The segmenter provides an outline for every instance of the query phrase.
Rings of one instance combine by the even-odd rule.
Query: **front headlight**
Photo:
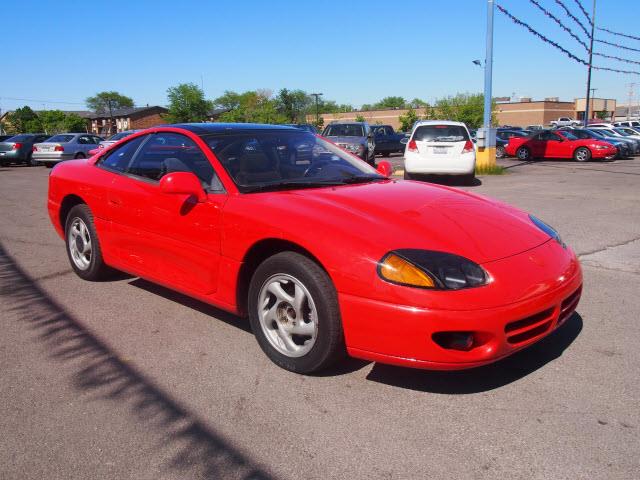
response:
[[[546,233],[552,238],[558,242],[563,248],[567,248],[565,244],[562,240],[560,234],[552,227],[533,215],[530,214],[529,217],[532,222],[540,229]]]
[[[378,273],[381,278],[392,283],[420,288],[446,290],[455,290],[480,286],[486,284],[488,280],[488,275],[479,265],[461,256],[442,252],[414,249],[399,249],[388,253],[380,261],[378,265]]]

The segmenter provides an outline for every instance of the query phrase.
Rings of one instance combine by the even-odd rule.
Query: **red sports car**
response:
[[[87,281],[102,278],[115,268],[180,291],[225,310],[248,317],[261,348],[278,366],[304,374],[327,367],[346,353],[359,358],[426,369],[464,369],[496,361],[541,339],[567,320],[578,304],[582,282],[581,268],[573,251],[563,243],[557,232],[534,216],[487,198],[443,186],[388,178],[390,164],[381,162],[379,171],[320,137],[295,128],[245,124],[188,124],[147,129],[124,139],[87,160],[74,160],[57,165],[50,176],[48,206],[51,221],[65,242],[69,260],[76,273]]]
[[[528,137],[518,138],[511,138],[505,148],[507,155],[516,157],[521,160],[530,160],[536,158],[562,158],[573,159],[580,162],[584,162],[594,159],[613,159],[617,154],[617,148],[608,142],[592,139],[580,139],[567,131],[561,130],[555,131],[545,130]]]

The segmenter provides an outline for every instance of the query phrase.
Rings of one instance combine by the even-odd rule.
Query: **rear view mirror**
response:
[[[390,162],[385,160],[383,160],[378,163],[377,169],[378,173],[379,173],[385,177],[389,177],[391,176],[393,172],[393,168]]]
[[[163,193],[170,194],[183,194],[195,196],[198,202],[203,202],[208,198],[202,186],[200,181],[196,175],[190,172],[174,172],[164,175],[160,180],[160,188]]]

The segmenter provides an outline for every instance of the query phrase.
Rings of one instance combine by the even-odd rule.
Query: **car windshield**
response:
[[[115,141],[120,140],[130,135],[135,132],[122,132],[115,134],[109,138],[109,141]]]
[[[580,138],[577,136],[573,134],[575,133],[568,131],[561,131],[561,135],[565,137],[566,139],[571,140],[577,140]]]
[[[614,137],[618,136],[616,133],[611,130],[605,129],[599,129],[600,132],[605,136],[610,137]]]
[[[592,135],[593,135],[598,138],[605,138],[606,136],[601,133],[597,130],[585,130],[588,132]]]
[[[312,134],[302,131],[274,131],[248,133],[202,135],[203,139],[216,156],[237,185],[240,191],[244,193],[273,190],[290,189],[373,182],[386,179],[372,167],[329,142]]]
[[[413,140],[427,142],[457,142],[469,140],[468,132],[464,127],[457,125],[421,125],[423,126],[418,126],[413,135]]]
[[[74,135],[66,135],[60,134],[62,135],[55,135],[47,139],[46,142],[65,143],[70,142],[74,137]]]
[[[570,133],[574,136],[579,139],[588,139],[592,138],[592,134],[586,131],[580,130],[574,130]],[[568,132],[563,132],[563,134],[567,133]]]
[[[625,136],[630,136],[637,135],[633,130],[626,128],[616,128],[615,131]]]
[[[364,137],[364,126],[357,124],[337,124],[335,125],[329,125],[324,132],[324,136],[330,136],[355,137]]]
[[[31,135],[26,135],[22,134],[24,135],[18,135],[11,137],[4,141],[9,142],[20,142],[29,141],[34,137]]]

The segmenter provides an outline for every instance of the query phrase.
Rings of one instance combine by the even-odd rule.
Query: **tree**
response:
[[[213,107],[213,103],[205,99],[204,93],[200,87],[192,83],[184,83],[167,89],[167,93],[169,102],[166,118],[169,123],[178,123],[201,122],[207,120]]]
[[[66,114],[65,123],[65,131],[67,132],[80,133],[88,131],[87,126],[87,120],[74,113]]]
[[[418,98],[415,98],[409,102],[408,106],[415,109],[420,108],[426,108],[429,106],[428,103]]]
[[[51,135],[64,132],[66,131],[66,115],[63,111],[59,110],[48,110],[39,112],[38,116],[40,120],[44,133]]]
[[[405,115],[399,116],[400,126],[400,130],[405,132],[410,131],[414,124],[419,118],[414,109],[410,107]]]
[[[390,96],[384,98],[378,102],[372,107],[375,109],[400,109],[405,108],[406,102],[404,98],[399,96]]]
[[[349,104],[338,104],[332,100],[328,100],[326,101],[322,100],[319,105],[319,113],[339,113],[350,112],[354,110],[353,106]]]
[[[434,109],[437,116],[442,119],[464,122],[470,128],[477,128],[481,127],[483,123],[484,101],[484,95],[479,93],[477,94],[460,94],[439,99],[434,104]],[[492,123],[495,123],[495,117],[492,113]],[[492,105],[492,112],[494,107]]]
[[[365,117],[360,114],[358,114],[355,119],[356,122],[366,122],[366,121]]]
[[[595,113],[596,117],[600,120],[604,120],[607,119],[608,115],[608,112],[604,111],[599,111]]]
[[[288,118],[278,110],[279,103],[272,98],[271,92],[267,90],[258,90],[241,93],[230,91],[225,91],[223,95],[213,101],[215,106],[226,110],[228,110],[220,115],[219,121],[224,122],[253,123],[266,123],[279,124],[288,122]]]
[[[276,99],[278,111],[285,116],[290,123],[306,123],[306,112],[309,110],[313,103],[311,97],[305,92],[301,90],[289,90],[283,87],[278,94]]]
[[[28,133],[32,132],[35,133],[43,131],[37,114],[28,105],[15,110],[7,115],[5,124],[4,125],[4,129],[11,134]]]
[[[110,134],[114,124],[113,115],[113,111],[122,108],[130,108],[134,106],[134,102],[131,98],[114,91],[105,91],[97,93],[94,97],[88,97],[85,101],[88,108],[98,114],[108,114],[110,119],[109,132]]]

